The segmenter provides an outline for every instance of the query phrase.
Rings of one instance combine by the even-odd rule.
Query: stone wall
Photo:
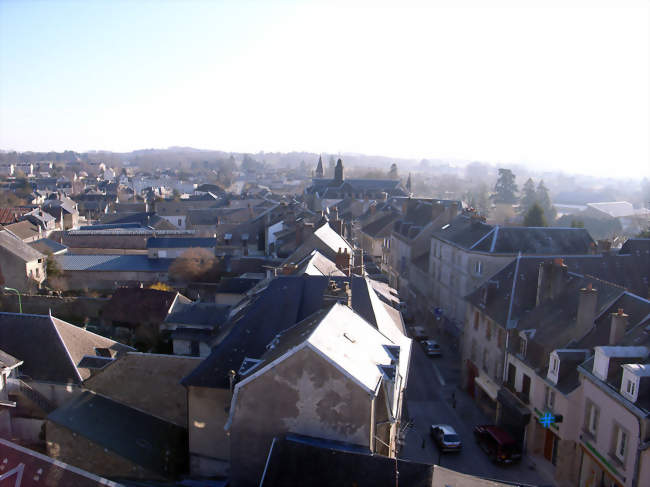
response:
[[[100,318],[102,308],[104,307],[108,300],[107,298],[77,297],[60,297],[22,294],[21,296],[23,313],[47,315],[51,309],[51,314],[55,317],[74,324],[83,324],[85,318],[87,317],[94,321]],[[17,313],[19,311],[18,298],[15,293],[5,293],[0,296],[0,311]]]

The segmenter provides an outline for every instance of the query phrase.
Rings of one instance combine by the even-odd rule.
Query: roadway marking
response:
[[[446,383],[441,373],[435,364],[432,364],[434,371],[438,379],[442,386],[445,386],[446,384]]]

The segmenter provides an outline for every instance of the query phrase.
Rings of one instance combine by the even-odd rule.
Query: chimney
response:
[[[345,275],[350,276],[350,255],[348,252],[347,248],[343,249],[344,251],[339,247],[337,254],[335,258],[335,264],[338,269],[342,271]]]
[[[597,241],[597,253],[606,253],[610,252],[612,246],[612,242],[608,240],[604,239]]]
[[[623,308],[619,308],[617,312],[611,314],[611,320],[609,340],[609,345],[615,346],[620,342],[625,334],[627,328],[628,320],[628,315],[624,313]]]
[[[353,273],[357,275],[364,276],[364,264],[363,249],[358,248],[354,250],[353,263]]]
[[[593,288],[591,283],[589,283],[586,288],[580,289],[576,320],[577,330],[578,332],[576,336],[580,338],[586,335],[592,328],[596,317],[598,291]]]
[[[300,246],[303,242],[303,231],[304,225],[302,220],[296,222],[295,239],[295,241],[296,247]]]
[[[338,287],[336,281],[330,280],[323,296],[323,307],[327,307],[335,303],[338,303],[352,307],[352,296],[350,284],[348,281],[344,282],[342,287]]]
[[[536,302],[536,306],[548,299],[553,299],[561,293],[564,287],[567,275],[567,267],[564,263],[562,258],[556,258],[551,262],[544,262],[540,265],[538,279]]]
[[[370,207],[370,212],[371,216],[374,216],[376,211],[376,204],[371,204]]]

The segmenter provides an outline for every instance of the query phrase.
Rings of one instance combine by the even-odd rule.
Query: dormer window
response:
[[[521,357],[525,357],[526,355],[527,341],[524,337],[520,337],[519,348],[519,354]]]
[[[476,275],[481,275],[483,270],[483,266],[482,261],[478,260],[477,260],[474,265],[474,271]]]
[[[555,375],[557,375],[559,368],[559,360],[558,358],[554,356],[551,360],[551,372]]]
[[[628,379],[626,381],[626,391],[627,395],[632,396],[634,396],[635,392],[636,383],[632,380]]]
[[[559,369],[560,362],[559,358],[555,352],[550,355],[549,368],[548,366],[547,379],[556,385],[558,381]]]

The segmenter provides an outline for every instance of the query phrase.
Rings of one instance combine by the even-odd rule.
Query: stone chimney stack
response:
[[[364,276],[364,260],[363,249],[358,248],[354,250],[353,263],[353,274]]]
[[[335,303],[338,303],[352,307],[352,294],[349,282],[344,282],[342,287],[339,287],[335,280],[330,280],[323,296],[323,307],[328,307]]]
[[[596,289],[593,288],[591,283],[589,283],[586,288],[580,289],[579,294],[578,307],[577,311],[576,322],[578,329],[577,337],[583,337],[592,329],[596,317],[598,293]]]
[[[618,344],[622,339],[625,334],[627,328],[628,320],[628,315],[624,313],[623,308],[619,308],[617,313],[611,313],[611,320],[609,340],[609,345],[614,346]]]
[[[539,270],[536,303],[538,305],[548,299],[553,299],[561,293],[565,285],[568,270],[562,258],[556,258],[551,262],[543,262],[540,266]]]
[[[342,271],[345,275],[350,276],[351,271],[350,266],[350,260],[351,256],[348,252],[347,247],[342,250],[340,247],[335,258],[335,264],[338,269]]]

